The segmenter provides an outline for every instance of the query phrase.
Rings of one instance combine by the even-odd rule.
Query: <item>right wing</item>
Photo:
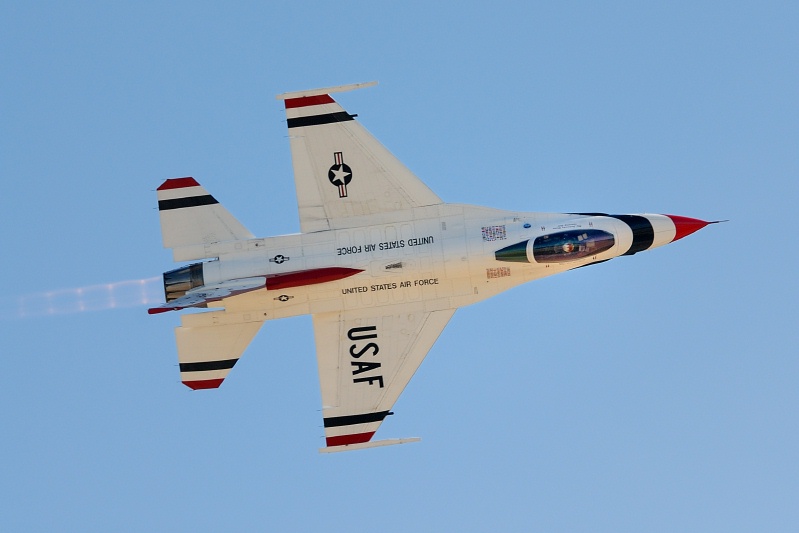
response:
[[[397,439],[386,441],[369,442],[373,436],[407,384],[454,313],[455,309],[426,312],[418,305],[404,305],[389,309],[381,308],[314,314],[313,319],[323,406],[323,417],[327,447],[320,450],[326,452],[407,442],[414,439]]]
[[[329,94],[375,85],[377,82],[367,83],[289,93],[278,96],[285,104],[299,208],[301,228],[303,233],[346,227],[346,217],[368,215],[442,203],[441,199],[434,193],[379,142],[332,98]]]

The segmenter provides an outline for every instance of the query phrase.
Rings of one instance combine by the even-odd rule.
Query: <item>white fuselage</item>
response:
[[[175,329],[181,382],[193,390],[219,388],[266,320],[312,314],[322,405],[326,452],[401,443],[419,439],[371,440],[458,307],[478,302],[525,282],[670,243],[707,226],[708,221],[668,215],[632,215],[525,213],[446,203],[385,148],[330,95],[370,85],[358,84],[283,94],[302,234],[258,239],[192,177],[169,178],[156,189],[163,244],[178,262],[199,261],[164,272],[165,303],[147,310],[151,314],[210,307],[212,311],[181,314],[181,325]]]
[[[521,213],[457,204],[443,204],[392,213],[389,223],[375,223],[372,215],[369,225],[358,225],[355,216],[348,228],[215,244],[209,252],[220,259],[202,264],[205,286],[211,286],[230,280],[262,276],[266,277],[329,267],[341,267],[362,270],[359,274],[336,281],[275,290],[257,290],[226,300],[227,315],[242,313],[258,320],[423,301],[425,310],[451,309],[477,302],[522,283],[628,253],[635,237],[630,226],[614,217],[571,214]],[[557,232],[589,229],[613,234],[613,246],[596,254],[556,263],[538,263],[532,256],[525,262],[498,260],[494,253],[505,247]],[[640,215],[650,222],[654,231],[654,240],[649,248],[669,243],[675,236],[675,226],[665,215]]]

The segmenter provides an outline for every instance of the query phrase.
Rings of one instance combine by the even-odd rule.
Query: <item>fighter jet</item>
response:
[[[549,213],[509,211],[444,202],[332,98],[333,94],[376,85],[372,82],[278,95],[285,105],[299,211],[301,234],[257,238],[192,177],[167,179],[156,189],[164,247],[171,248],[176,262],[199,261],[163,273],[166,304],[148,310],[151,314],[194,308],[209,308],[204,312],[183,314],[176,335],[181,381],[193,390],[219,388],[265,321],[310,313],[313,321],[326,443],[323,453],[411,442],[419,438],[371,440],[455,311],[532,280],[648,250],[676,241],[712,223],[697,219],[663,214]]]

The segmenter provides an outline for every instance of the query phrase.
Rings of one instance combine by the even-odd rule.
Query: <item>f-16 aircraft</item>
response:
[[[183,314],[176,333],[181,382],[193,389],[212,389],[220,386],[266,320],[312,314],[326,444],[322,453],[410,442],[419,438],[371,440],[455,311],[526,282],[658,247],[678,240],[712,223],[692,218],[658,214],[554,213],[518,212],[444,202],[333,99],[332,94],[375,85],[371,82],[278,95],[285,105],[302,233],[258,239],[192,177],[168,179],[156,189],[163,241],[177,262],[198,261],[163,273],[166,304],[150,309],[150,314],[194,308],[210,308],[205,312]]]

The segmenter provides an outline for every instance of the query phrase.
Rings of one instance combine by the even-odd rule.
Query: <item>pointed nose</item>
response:
[[[676,229],[676,233],[672,242],[676,241],[701,229],[711,223],[698,219],[672,215],[665,215],[670,218],[674,224]]]

